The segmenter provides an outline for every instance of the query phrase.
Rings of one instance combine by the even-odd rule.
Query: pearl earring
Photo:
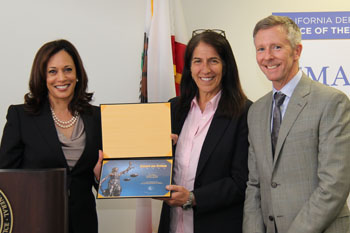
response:
[[[79,82],[79,79],[76,79],[76,82]]]

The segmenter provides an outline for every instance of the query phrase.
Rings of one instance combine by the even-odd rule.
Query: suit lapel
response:
[[[207,133],[205,140],[204,140],[198,163],[196,174],[196,177],[200,174],[204,167],[208,159],[212,153],[217,144],[220,140],[228,126],[230,122],[230,119],[222,117],[219,117],[215,114],[212,121]]]
[[[301,79],[295,89],[290,100],[282,122],[278,137],[275,154],[275,164],[278,158],[282,147],[290,130],[295,122],[298,116],[301,112],[307,103],[307,99],[304,97],[306,96],[310,93],[310,89],[311,81],[304,73]]]
[[[263,146],[266,147],[261,151],[266,151],[267,153],[266,159],[270,169],[272,170],[273,158],[272,152],[271,131],[271,124],[272,104],[272,92],[271,92],[269,93],[268,93],[265,100],[266,102],[262,105],[264,109],[261,109],[261,121],[260,119],[258,123],[260,126],[260,130],[257,131],[259,132],[263,132],[262,136],[261,134],[260,136],[264,138],[265,138],[265,142]],[[266,109],[265,105],[266,106],[268,107]]]
[[[172,106],[172,133],[179,135],[180,135],[182,128],[187,117],[188,113],[190,109],[190,107],[189,107],[183,112],[179,112],[177,108],[178,101],[171,104],[175,106]]]
[[[54,156],[64,167],[68,167],[67,163],[62,150],[58,137],[57,133],[51,114],[48,103],[45,103],[39,115],[34,117],[34,123],[37,127],[39,131],[42,135],[45,142],[48,144],[52,151]]]

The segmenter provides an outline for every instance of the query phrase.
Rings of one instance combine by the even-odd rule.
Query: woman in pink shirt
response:
[[[247,177],[248,131],[246,119],[248,110],[251,103],[244,94],[240,82],[236,62],[230,45],[225,36],[224,30],[195,30],[187,46],[185,54],[185,62],[182,76],[180,96],[170,100],[172,108],[172,129],[176,143],[175,149],[174,175],[173,173],[174,184],[167,187],[172,193],[171,198],[164,200],[158,233],[209,233],[218,232],[223,233],[242,232],[243,207]]]

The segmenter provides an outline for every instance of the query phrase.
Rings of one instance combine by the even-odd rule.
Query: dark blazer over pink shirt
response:
[[[248,138],[247,113],[251,102],[247,101],[244,111],[241,115],[233,118],[222,117],[215,113],[202,147],[198,164],[193,190],[197,204],[194,208],[194,233],[211,233],[215,232],[226,233],[240,233],[242,230],[243,206],[245,196],[246,182],[248,178],[247,158],[248,150]],[[189,109],[182,114],[177,111],[179,101],[178,97],[171,100],[172,132],[179,135],[188,113]],[[169,233],[170,221],[170,208],[164,201],[162,210],[159,228],[159,233]]]

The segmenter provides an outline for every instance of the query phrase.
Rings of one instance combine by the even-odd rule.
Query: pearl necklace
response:
[[[72,118],[70,120],[66,121],[62,121],[59,119],[58,118],[55,113],[53,109],[51,108],[53,107],[50,107],[53,119],[56,125],[62,128],[66,129],[71,127],[75,124],[79,117],[79,114],[76,112],[74,116],[72,116]]]

